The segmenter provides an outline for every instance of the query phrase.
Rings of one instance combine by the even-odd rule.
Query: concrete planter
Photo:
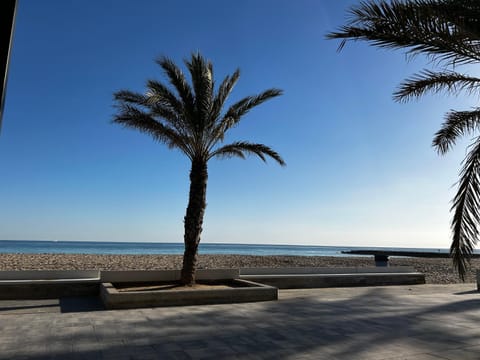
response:
[[[241,279],[249,280],[276,287],[280,289],[311,288],[342,287],[369,286],[398,285],[404,285],[425,284],[425,275],[416,271],[412,268],[408,267],[380,267],[367,268],[357,267],[355,268],[253,268],[241,269],[240,274]]]
[[[21,299],[47,299],[72,296],[96,295],[99,291],[100,273],[98,270],[29,270],[27,271],[0,271],[0,299],[4,300]]]
[[[154,291],[143,291],[121,292],[111,283],[102,283],[100,286],[100,295],[104,304],[107,309],[120,309],[171,306],[200,305],[209,304],[237,303],[248,302],[269,301],[278,299],[278,289],[270,286],[256,283],[251,281],[235,279],[227,282],[236,287],[217,289],[166,290]]]
[[[127,270],[125,271],[101,271],[100,279],[102,283],[111,282],[109,283],[141,282],[164,281],[175,281],[180,279],[181,270]],[[239,269],[200,269],[196,271],[196,280],[232,280],[239,277]]]

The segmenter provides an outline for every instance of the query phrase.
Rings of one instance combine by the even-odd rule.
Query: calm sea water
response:
[[[71,241],[26,241],[0,240],[0,253],[48,253],[103,254],[183,254],[183,243],[147,243],[115,242]],[[312,256],[347,256],[341,252],[347,250],[371,249],[448,252],[448,249],[404,248],[378,247],[344,247],[322,246],[280,245],[229,244],[200,243],[199,253],[204,254],[230,254],[253,255],[289,255]]]

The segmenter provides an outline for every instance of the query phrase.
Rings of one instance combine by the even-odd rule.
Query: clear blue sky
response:
[[[425,59],[406,62],[403,52],[382,51],[362,43],[351,43],[340,53],[335,52],[339,42],[324,40],[324,35],[346,22],[346,9],[356,1],[281,0],[207,1],[106,0],[102,1],[19,0],[2,132],[0,136],[0,239],[78,240],[183,242],[183,217],[187,201],[189,161],[180,153],[166,148],[144,135],[111,123],[113,112],[112,92],[126,88],[142,92],[147,78],[163,79],[154,59],[162,54],[180,62],[196,50],[213,61],[217,82],[239,66],[242,75],[230,99],[236,100],[274,86],[284,90],[284,95],[268,102],[249,113],[232,133],[230,139],[258,141],[274,147],[288,163],[284,169],[271,162],[266,165],[256,158],[211,161],[210,168],[203,242],[426,247],[448,247],[450,243],[450,202],[466,142],[444,157],[438,156],[430,146],[433,135],[440,125],[445,111],[473,107],[475,98],[433,95],[403,105],[393,102],[392,93],[401,80],[424,67]]]

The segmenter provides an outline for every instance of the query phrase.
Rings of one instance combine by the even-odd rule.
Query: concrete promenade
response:
[[[76,299],[25,301],[0,301],[0,359],[11,359],[241,359],[408,359],[415,360],[448,359],[480,359],[480,296],[475,284],[455,285],[421,285],[359,288],[339,288],[296,290],[281,290],[277,302],[235,304],[108,311],[100,310],[96,299]]]

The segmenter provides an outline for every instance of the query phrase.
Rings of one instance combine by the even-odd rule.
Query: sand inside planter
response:
[[[187,286],[176,283],[168,282],[150,282],[128,283],[116,283],[112,284],[118,292],[125,292],[148,291],[166,291],[171,290],[180,291],[197,290],[228,289],[244,287],[240,284],[234,282],[228,281],[223,282],[198,282],[192,286]]]

